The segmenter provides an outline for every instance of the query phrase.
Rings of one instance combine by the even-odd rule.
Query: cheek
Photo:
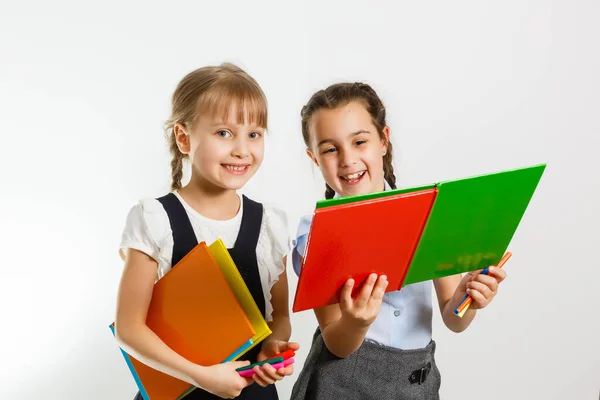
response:
[[[222,143],[220,143],[216,140],[213,140],[209,139],[198,141],[196,143],[192,143],[194,151],[194,157],[196,162],[203,165],[208,165],[213,163],[219,160],[226,151],[227,146]]]
[[[372,175],[373,174],[383,174],[383,158],[381,154],[381,148],[373,148],[364,154],[364,159]]]
[[[329,177],[333,178],[337,176],[337,162],[334,157],[323,157],[323,158],[319,160],[322,172],[325,177]]]
[[[255,162],[262,162],[264,158],[265,148],[264,141],[259,141],[261,142],[256,142],[252,144],[251,151]]]

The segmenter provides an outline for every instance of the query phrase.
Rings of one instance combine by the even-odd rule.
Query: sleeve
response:
[[[295,273],[299,276],[302,265],[301,259],[305,254],[307,241],[312,221],[312,215],[308,215],[301,218],[298,227],[296,237],[292,254],[292,262]]]
[[[269,264],[269,287],[271,287],[278,279],[285,269],[283,258],[289,253],[292,245],[288,228],[287,214],[284,211],[274,206],[264,205],[264,214],[265,222],[261,228],[267,231],[265,237],[269,242],[268,246],[270,254],[267,256],[274,261]]]
[[[162,244],[166,235],[169,233],[165,228],[165,222],[166,214],[158,201],[154,199],[142,200],[131,208],[128,213],[124,229],[122,233],[119,249],[123,258],[126,249],[130,248],[138,250],[148,255],[158,262]]]

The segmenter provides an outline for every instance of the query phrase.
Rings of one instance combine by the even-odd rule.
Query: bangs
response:
[[[236,123],[241,124],[253,124],[262,128],[267,129],[267,105],[266,98],[260,87],[247,80],[234,76],[220,81],[216,83],[199,98],[197,106],[198,115],[207,115],[219,120],[226,122],[230,121],[230,118],[235,118]]]

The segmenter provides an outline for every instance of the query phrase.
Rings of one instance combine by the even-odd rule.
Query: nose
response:
[[[242,134],[235,139],[234,146],[232,150],[232,155],[235,157],[242,159],[248,157],[249,153],[249,147],[245,137],[244,138]]]
[[[340,160],[340,166],[344,168],[350,167],[355,164],[356,164],[356,160],[357,158],[355,153],[351,150],[340,150],[339,154]]]

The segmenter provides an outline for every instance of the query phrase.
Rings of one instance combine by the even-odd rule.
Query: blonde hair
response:
[[[173,129],[178,122],[190,131],[198,115],[210,115],[216,117],[221,117],[224,121],[228,120],[230,112],[234,111],[238,123],[249,123],[267,129],[267,102],[266,97],[257,82],[242,69],[232,63],[224,63],[218,66],[211,66],[203,67],[189,73],[179,82],[172,96],[172,114],[165,124],[165,131],[169,144],[172,157],[171,165],[172,177],[171,190],[176,190],[180,188],[183,175],[183,161],[189,156],[179,151]]]

